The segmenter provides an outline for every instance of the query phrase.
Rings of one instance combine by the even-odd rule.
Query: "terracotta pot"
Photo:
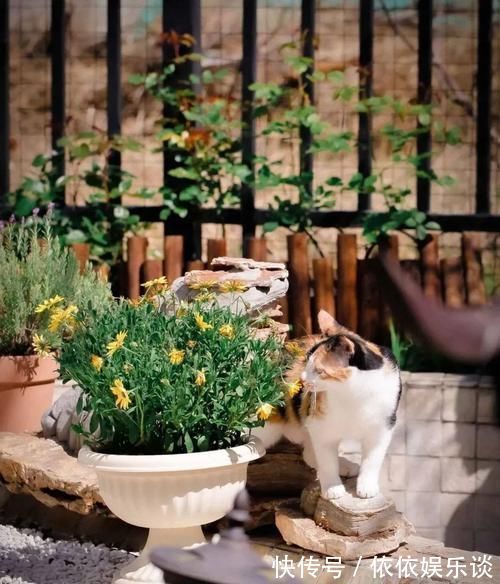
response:
[[[113,580],[114,584],[158,584],[164,582],[163,573],[149,562],[150,549],[157,546],[193,548],[206,542],[200,526],[221,519],[233,507],[235,496],[245,487],[248,463],[265,455],[265,450],[260,440],[252,435],[246,444],[231,448],[198,453],[165,455],[120,455],[97,453],[84,446],[80,451],[78,459],[81,464],[93,468],[97,476],[100,495],[113,514],[130,524],[149,528],[149,534],[145,547],[138,558],[123,568]]]
[[[52,402],[55,382],[57,375],[57,362],[51,357],[41,358],[37,356],[5,356],[0,358],[0,431],[21,432],[37,432],[41,430],[41,416],[50,406]]]

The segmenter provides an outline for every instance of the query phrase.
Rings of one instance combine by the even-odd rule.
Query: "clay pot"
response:
[[[8,356],[0,357],[0,431],[21,432],[37,432],[41,430],[41,416],[51,405],[53,398],[54,386],[57,375],[57,362],[51,357],[42,358],[34,355],[30,356]]]

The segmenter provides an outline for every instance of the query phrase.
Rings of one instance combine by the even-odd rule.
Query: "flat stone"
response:
[[[343,561],[356,560],[360,557],[372,557],[379,554],[385,554],[394,551],[414,533],[414,529],[408,521],[401,515],[396,519],[391,528],[365,536],[349,536],[330,532],[317,525],[311,517],[306,517],[298,507],[282,507],[277,510],[275,519],[277,528],[287,544],[294,544],[304,549],[332,557],[341,557]]]
[[[334,500],[327,500],[320,496],[320,488],[318,483],[313,483],[304,489],[301,496],[301,509],[308,516],[313,518],[316,524],[329,531],[348,536],[366,536],[377,532],[389,530],[400,521],[401,515],[396,509],[393,501],[382,494],[366,499],[357,497],[355,493],[356,479],[352,479],[344,482],[347,492],[344,496]]]
[[[194,299],[199,293],[199,285],[213,283],[211,290],[215,295],[214,301],[220,306],[226,306],[237,312],[245,312],[251,315],[265,313],[279,316],[281,312],[278,307],[278,300],[286,295],[288,288],[288,272],[283,263],[269,262],[259,262],[244,258],[238,258],[220,257],[213,260],[211,265],[215,270],[194,270],[175,280],[172,284],[172,290],[180,300],[188,301]],[[245,290],[233,293],[226,293],[219,290],[217,285],[231,280],[235,280],[244,284]],[[171,304],[165,295],[160,303],[161,310],[168,311],[172,309]]]
[[[94,512],[106,512],[107,510],[98,491],[96,475],[93,471],[78,464],[77,459],[66,452],[57,442],[28,434],[17,434],[5,432],[0,434],[0,476],[8,491],[17,494],[28,494],[49,507],[60,506],[84,515]]]
[[[242,270],[246,270],[254,268],[273,270],[284,270],[286,267],[285,263],[277,262],[259,261],[248,258],[222,256],[213,259],[210,265],[217,269],[221,267],[226,268],[226,267],[235,268]]]

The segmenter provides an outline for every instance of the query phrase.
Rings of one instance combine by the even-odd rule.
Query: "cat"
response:
[[[314,335],[301,341],[306,351],[304,357],[297,360],[286,376],[294,390],[286,399],[286,404],[261,428],[256,428],[256,435],[264,441],[265,446],[270,447],[284,436],[292,442],[302,445],[304,460],[310,466],[316,469],[323,498],[334,499],[344,496],[346,491],[339,474],[338,447],[343,439],[352,439],[361,442],[362,456],[356,488],[357,497],[370,498],[379,494],[379,475],[396,423],[396,416],[402,390],[399,367],[390,349],[373,344],[338,324],[330,314],[323,310],[317,315],[321,335]]]

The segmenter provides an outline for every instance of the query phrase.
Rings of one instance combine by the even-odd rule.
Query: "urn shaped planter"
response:
[[[140,556],[122,570],[115,580],[114,584],[151,583],[163,582],[162,572],[148,561],[151,548],[162,545],[189,548],[206,543],[201,526],[221,518],[232,508],[236,495],[245,487],[248,463],[263,456],[265,452],[261,442],[255,437],[251,437],[242,445],[231,448],[198,453],[165,455],[126,455],[102,454],[85,447],[79,451],[79,462],[94,469],[97,475],[100,493],[105,503],[116,516],[133,525],[149,528],[148,540]]]
[[[51,357],[40,357],[33,355],[28,356],[6,356],[0,357],[0,431],[19,432],[37,432],[41,430],[41,419],[43,414],[52,404],[55,381],[57,374],[57,362]]]

